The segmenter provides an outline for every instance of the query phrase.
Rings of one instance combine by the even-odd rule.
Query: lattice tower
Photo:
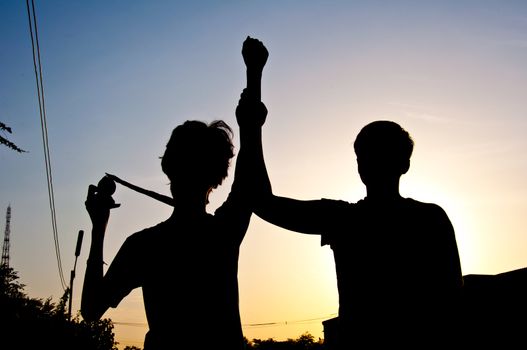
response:
[[[11,206],[9,205],[7,209],[6,216],[6,221],[4,237],[2,251],[1,263],[0,265],[2,266],[9,267],[9,260],[10,238],[10,230],[11,210]]]

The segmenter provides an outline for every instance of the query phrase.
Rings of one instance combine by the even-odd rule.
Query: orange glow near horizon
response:
[[[264,154],[273,189],[276,195],[308,200],[326,198],[356,202],[366,195],[356,169],[353,141],[360,129],[372,120],[391,119],[405,128],[416,141],[409,172],[400,179],[401,196],[440,205],[454,224],[463,274],[496,274],[527,266],[527,164],[526,111],[527,63],[527,1],[356,2],[352,1],[230,1],[150,1],[122,3],[95,1],[38,1],[39,29],[45,76],[54,185],[64,272],[73,266],[78,229],[86,231],[77,267],[72,309],[78,310],[89,247],[91,223],[84,206],[87,188],[108,172],[147,189],[166,194],[170,191],[159,160],[173,128],[186,120],[224,120],[233,128],[236,154],[240,140],[234,111],[246,79],[241,47],[247,35],[261,39],[270,51],[262,82],[262,98],[270,111],[263,129]],[[0,1],[0,31],[3,35],[0,94],[1,121],[13,129],[8,138],[30,153],[18,154],[0,146],[0,211],[12,204],[11,261],[31,297],[59,299],[64,291],[57,274],[57,257],[49,217],[49,202],[41,153],[42,145],[25,3],[15,1]],[[320,245],[320,237],[282,230],[254,217],[240,249],[238,274],[242,323],[246,338],[294,339],[307,331],[317,338],[322,337],[322,320],[338,313],[338,297],[332,250]],[[170,207],[119,186],[113,197],[122,206],[112,211],[105,239],[104,260],[109,264],[126,238],[133,233],[165,220],[172,212]],[[121,344],[142,347],[146,326],[141,290],[135,290],[105,316],[116,322],[116,340]],[[211,194],[210,213],[227,198],[234,172],[235,158],[225,182]]]

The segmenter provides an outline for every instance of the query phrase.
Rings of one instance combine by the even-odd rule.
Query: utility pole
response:
[[[6,221],[4,237],[2,250],[2,254],[0,266],[7,268],[9,268],[9,264],[10,236],[10,230],[11,210],[11,206],[9,205],[7,209],[6,216]]]
[[[73,282],[75,277],[75,272],[77,261],[77,259],[80,254],[80,253],[82,242],[84,231],[80,230],[78,234],[78,237],[76,245],[75,254],[75,259],[74,266],[71,272],[70,277],[69,299],[68,316],[68,320],[72,319],[71,318],[72,308],[73,286]]]

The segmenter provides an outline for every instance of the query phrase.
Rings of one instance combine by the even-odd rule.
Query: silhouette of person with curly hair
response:
[[[244,342],[240,318],[237,281],[239,250],[249,224],[252,212],[249,184],[250,176],[239,175],[250,170],[251,162],[245,159],[248,151],[260,137],[261,126],[240,126],[240,148],[237,159],[233,184],[227,200],[211,214],[206,211],[209,194],[220,185],[227,176],[230,162],[234,155],[231,128],[220,119],[209,124],[190,119],[174,129],[161,159],[161,168],[169,179],[174,209],[170,217],[163,222],[130,235],[121,246],[105,274],[103,270],[103,242],[111,209],[119,206],[107,198],[112,194],[97,186],[90,185],[85,205],[92,221],[91,242],[82,295],[81,314],[85,320],[98,320],[111,307],[115,308],[135,288],[142,288],[144,303],[149,329],[145,337],[144,349],[210,349],[211,344],[221,344],[221,348],[232,350],[242,349]],[[247,38],[242,51],[251,85],[259,81],[265,61],[260,60],[265,49],[257,39]],[[120,180],[110,175],[110,180]]]

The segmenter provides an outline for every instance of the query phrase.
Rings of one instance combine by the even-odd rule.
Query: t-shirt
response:
[[[185,348],[208,348],[211,343],[222,344],[229,349],[240,349],[243,340],[238,303],[238,283],[237,279],[239,248],[249,224],[251,211],[232,191],[225,203],[215,211],[214,215],[206,214],[198,218],[171,218],[159,224],[133,234],[127,238],[109,267],[104,279],[111,306],[116,307],[124,297],[136,288],[141,287],[149,329],[145,339],[144,349],[166,349],[168,344]]]
[[[368,336],[387,333],[391,336],[405,338],[405,334],[433,331],[440,324],[444,324],[446,317],[453,317],[462,288],[462,277],[457,246],[453,227],[447,215],[442,208],[435,204],[420,202],[407,197],[379,204],[365,198],[354,204],[343,201],[322,199],[320,208],[325,211],[322,215],[327,218],[327,229],[321,232],[321,243],[330,245],[334,255],[339,295],[339,318],[342,328],[355,335]]]

